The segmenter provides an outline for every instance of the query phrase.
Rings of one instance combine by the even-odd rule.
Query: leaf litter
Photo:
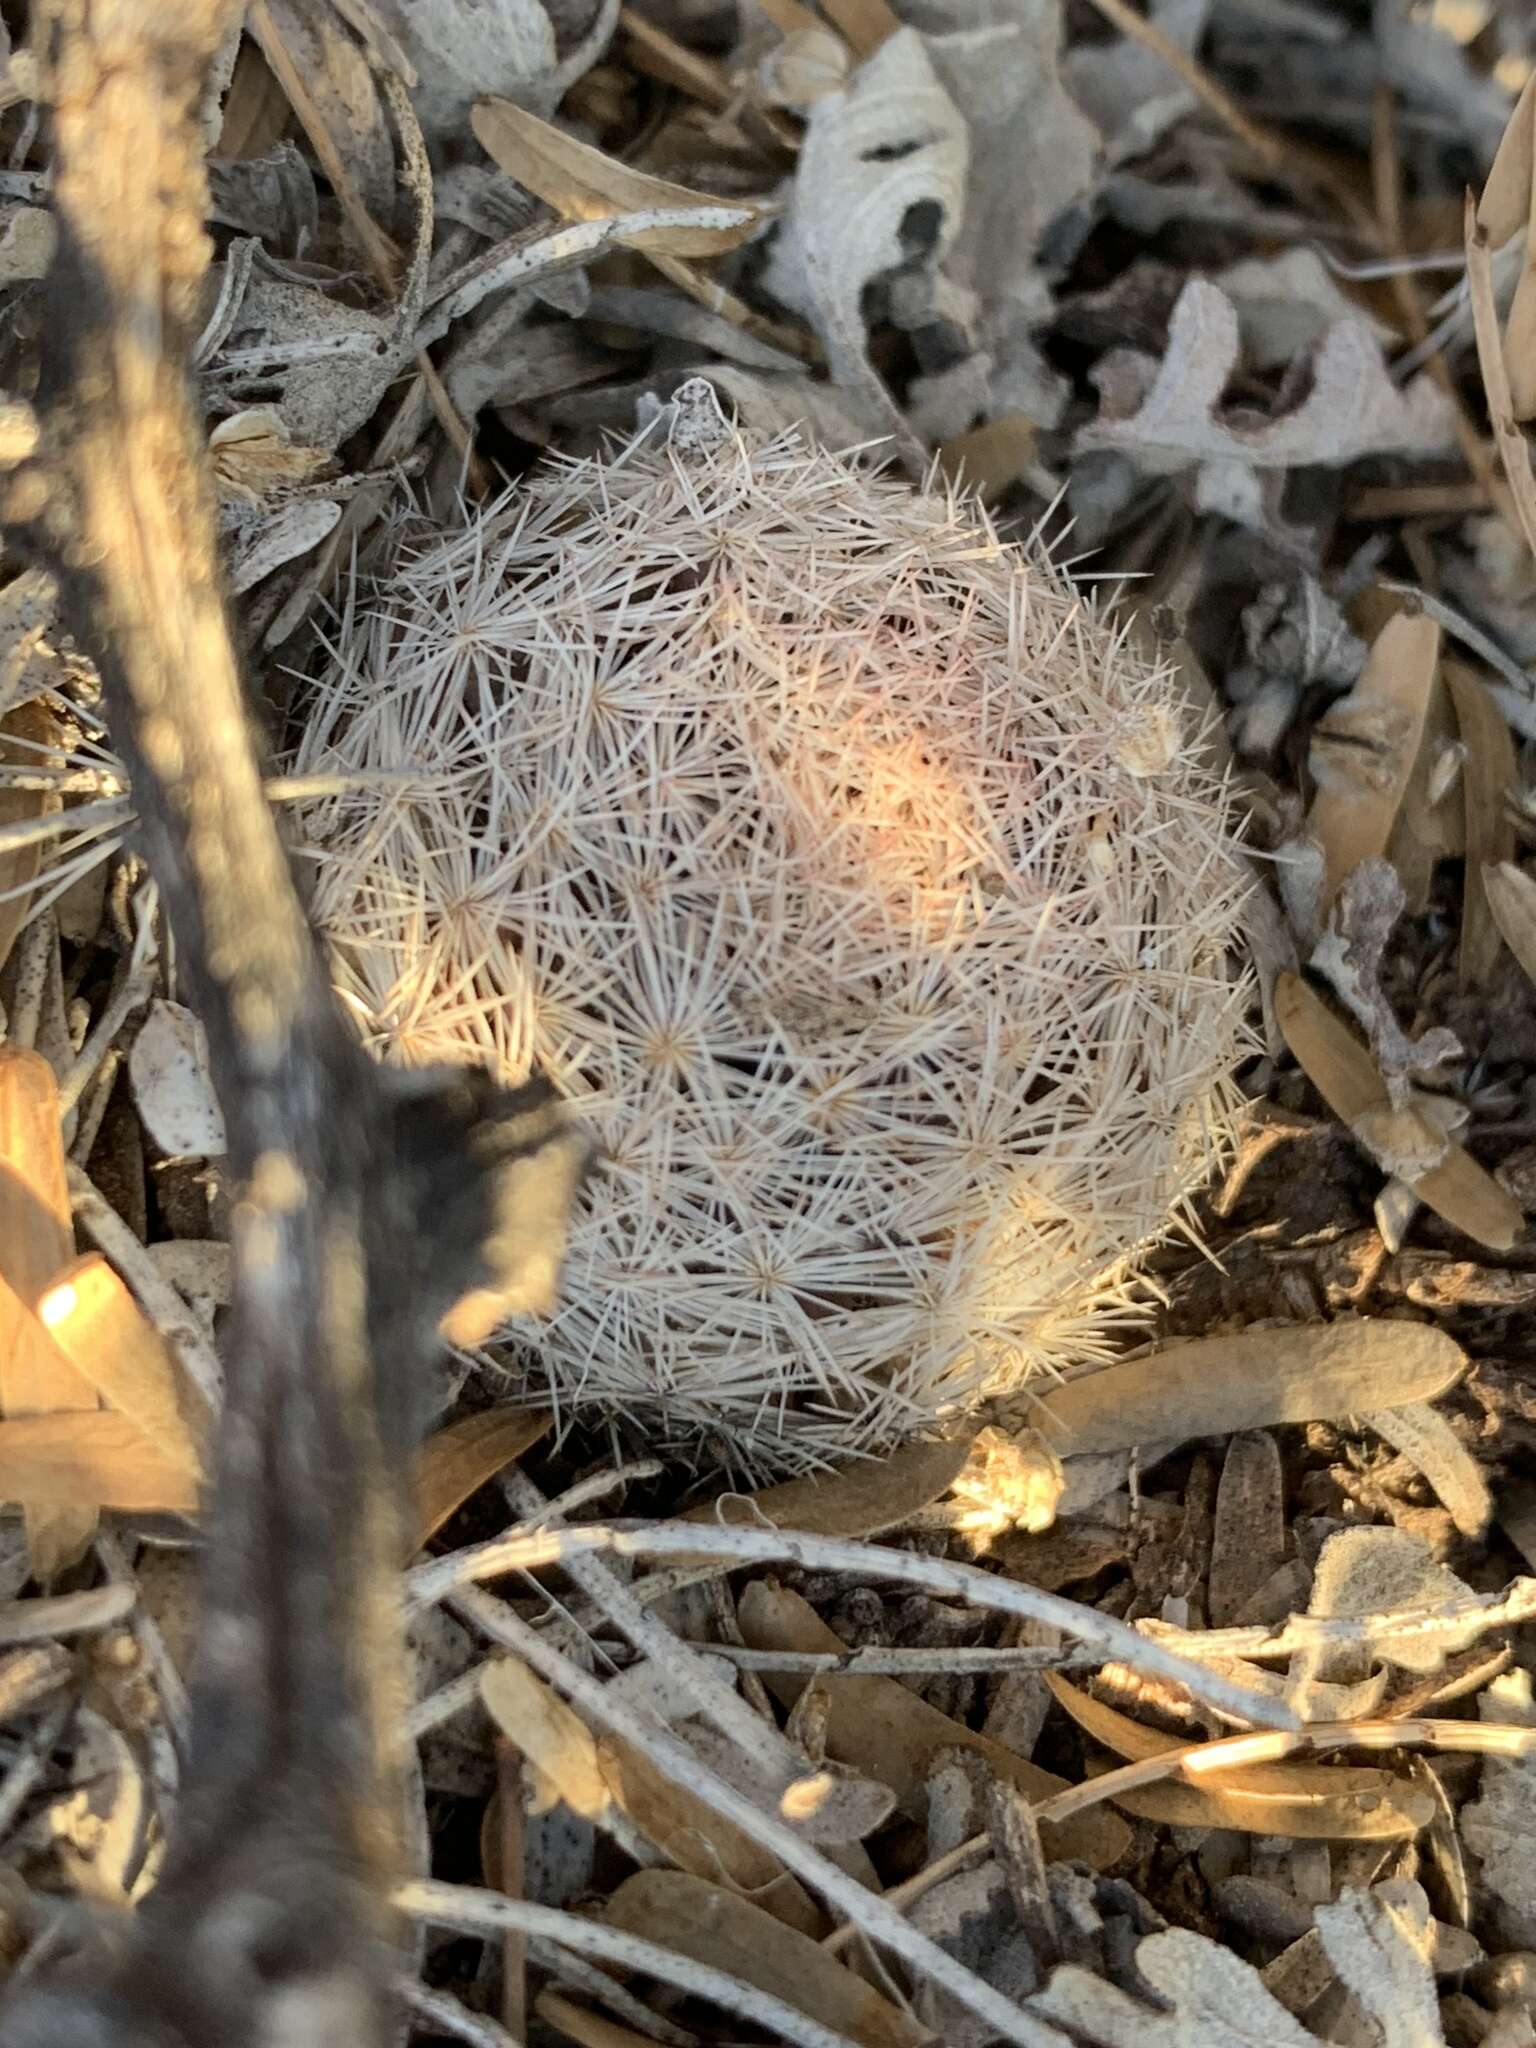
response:
[[[428,1391],[414,1558],[447,1589],[415,1633],[425,1812],[448,1881],[405,1886],[404,1912],[429,1930],[406,2004],[424,2038],[620,2041],[770,2038],[838,2042],[1528,2040],[1533,1912],[1531,1405],[1527,1221],[1536,1190],[1536,870],[1531,867],[1532,336],[1530,31],[1521,13],[1183,2],[654,5],[266,0],[251,9],[209,118],[215,259],[198,372],[231,586],[259,644],[270,716],[292,722],[346,580],[400,515],[445,518],[547,454],[586,454],[701,375],[739,420],[970,477],[1010,537],[1067,528],[1076,572],[1117,588],[1210,682],[1283,970],[1269,977],[1282,1036],[1243,1075],[1254,1121],[1229,1181],[1190,1216],[1194,1247],[1158,1254],[1151,1329],[1129,1356],[929,1443],[752,1493],[715,1468],[659,1472],[599,1418],[544,1415],[521,1398],[515,1358],[454,1350]],[[6,1967],[69,1940],[68,1901],[138,1901],[173,1820],[180,1695],[169,1589],[189,1590],[229,1289],[222,1125],[87,667],[62,631],[47,575],[8,562],[0,618],[0,1444]],[[37,284],[52,256],[47,150],[23,50],[9,59],[0,269],[6,393],[30,389]]]

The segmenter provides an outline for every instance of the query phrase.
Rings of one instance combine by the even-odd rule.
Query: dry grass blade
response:
[[[1512,859],[1515,849],[1514,827],[1508,812],[1509,798],[1517,782],[1517,760],[1509,726],[1483,681],[1461,662],[1447,658],[1441,669],[1453,705],[1465,756],[1462,774],[1465,862],[1459,973],[1463,987],[1478,987],[1491,975],[1499,953],[1501,933],[1488,899],[1485,876],[1489,867]]]
[[[517,1407],[498,1407],[469,1414],[433,1433],[417,1453],[415,1476],[416,1511],[415,1548],[424,1547],[468,1498],[506,1466],[520,1458],[547,1432],[552,1420],[550,1412]]]
[[[620,238],[635,248],[681,257],[717,254],[737,246],[755,232],[764,217],[759,208],[734,202],[716,202],[696,190],[636,171],[504,99],[488,99],[476,106],[471,120],[476,137],[501,169],[570,220],[597,220],[664,207],[715,208],[721,218],[692,227],[671,226],[654,232],[641,228]]]
[[[1499,324],[1488,235],[1479,223],[1471,192],[1467,192],[1464,223],[1467,274],[1477,351],[1495,442],[1499,450],[1521,532],[1531,553],[1536,557],[1536,480],[1529,445],[1518,421]]]
[[[1134,1789],[1117,1796],[1116,1803],[1137,1816],[1173,1825],[1228,1827],[1248,1832],[1306,1839],[1393,1839],[1417,1834],[1433,1817],[1433,1802],[1409,1782],[1382,1770],[1299,1764],[1266,1764],[1223,1773],[1219,1785],[1160,1785]],[[1095,1741],[1132,1762],[1150,1761],[1185,1747],[1178,1739],[1145,1727],[1049,1672],[1045,1679],[1055,1700]]]
[[[1465,1354],[1446,1333],[1429,1325],[1345,1319],[1332,1323],[1240,1331],[1232,1335],[1190,1340],[1074,1380],[1040,1397],[1047,1428],[1066,1454],[1116,1451],[1142,1444],[1318,1420],[1337,1419],[1370,1407],[1433,1399],[1451,1387],[1465,1368]]]
[[[912,2017],[868,1986],[815,1941],[770,1916],[761,1906],[716,1884],[681,1872],[643,1871],[626,1879],[606,1903],[604,1921],[698,1960],[711,1962],[768,1994],[778,1997],[865,2048],[919,2048],[932,2037]]]
[[[906,1523],[948,1491],[966,1464],[973,1438],[968,1432],[940,1440],[912,1444],[884,1459],[854,1461],[836,1472],[785,1482],[747,1495],[728,1493],[683,1515],[683,1521],[759,1527],[765,1524],[813,1534],[852,1538],[879,1536]]]
[[[1279,978],[1276,989],[1277,1013],[1290,1050],[1333,1111],[1357,1139],[1371,1119],[1391,1112],[1387,1087],[1368,1049],[1298,975],[1286,973]],[[1507,1250],[1517,1241],[1525,1224],[1520,1208],[1499,1184],[1454,1139],[1444,1138],[1441,1162],[1425,1172],[1402,1175],[1421,1199],[1452,1225],[1491,1249]],[[1495,890],[1488,894],[1496,919],[1500,913]],[[1432,1133],[1438,1150],[1442,1139]]]
[[[1307,834],[1321,846],[1326,864],[1322,907],[1326,910],[1351,872],[1365,860],[1384,854],[1415,764],[1439,657],[1441,630],[1436,620],[1402,611],[1388,620],[1373,643],[1365,669],[1348,695],[1329,708],[1314,729],[1309,760],[1317,790],[1307,820]]]
[[[0,969],[5,965],[17,936],[27,919],[32,895],[27,886],[37,877],[43,861],[43,841],[37,840],[0,851]],[[34,748],[57,738],[55,720],[44,706],[35,702],[16,707],[0,723],[0,764],[35,767],[40,759]],[[61,800],[55,791],[0,788],[0,829],[40,818],[58,809]]]
[[[1492,917],[1504,941],[1528,977],[1536,983],[1536,880],[1513,862],[1504,862],[1482,871],[1482,884]]]
[[[0,1319],[9,1325],[0,1349],[0,1410],[9,1418],[96,1410],[97,1394],[63,1350],[44,1337],[31,1315],[43,1293],[75,1253],[58,1091],[52,1068],[40,1054],[6,1045],[0,1048],[0,1282],[4,1282]],[[49,1498],[13,1491],[8,1498],[28,1501],[25,1517],[34,1573],[44,1583],[86,1550],[96,1525],[96,1504],[104,1499],[83,1485],[71,1492],[55,1489]]]

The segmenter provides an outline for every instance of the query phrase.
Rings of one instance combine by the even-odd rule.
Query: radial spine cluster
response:
[[[1045,560],[1000,542],[973,505],[882,477],[792,435],[763,444],[730,432],[686,449],[656,428],[610,459],[550,462],[508,500],[450,533],[399,533],[387,576],[351,593],[293,770],[338,781],[304,810],[304,836],[338,985],[370,1046],[393,1061],[486,1060],[514,1081],[541,1062],[595,1125],[608,1153],[576,1233],[559,1314],[512,1333],[535,1351],[556,1401],[628,1414],[658,1447],[723,1456],[761,1474],[890,1444],[971,1403],[1104,1356],[1136,1309],[1135,1259],[1172,1227],[1228,1141],[1247,993],[1230,960],[1245,888],[1227,792],[1209,766],[1175,685]]]

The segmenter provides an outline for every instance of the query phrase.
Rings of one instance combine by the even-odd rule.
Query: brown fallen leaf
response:
[[[727,1494],[687,1511],[682,1521],[751,1527],[766,1524],[814,1535],[852,1539],[877,1537],[903,1524],[947,1493],[967,1463],[975,1433],[964,1432],[941,1440],[915,1442],[884,1459],[858,1459],[828,1474],[776,1484],[751,1494]]]
[[[682,1871],[696,1876],[723,1879],[754,1899],[767,1915],[806,1936],[818,1937],[826,1931],[826,1919],[819,1905],[775,1856],[686,1787],[663,1773],[642,1751],[610,1732],[597,1737],[598,1765],[610,1798],[648,1840]]]
[[[16,1315],[17,1307],[26,1321],[55,1275],[74,1257],[75,1243],[56,1080],[49,1062],[37,1053],[10,1045],[0,1046],[0,1274],[14,1298],[9,1341],[0,1347],[0,1412],[9,1417],[96,1411],[96,1392],[57,1344],[38,1344]],[[85,1552],[94,1534],[100,1502],[84,1484],[47,1499],[14,1492],[9,1497],[23,1502],[28,1544],[35,1575],[44,1584]]]
[[[863,2048],[920,2048],[933,2037],[912,2017],[861,1980],[816,1941],[777,1920],[753,1902],[703,1878],[676,1871],[647,1870],[625,1879],[603,1909],[605,1922],[696,1960],[715,1966],[794,2007]]]
[[[1433,1804],[1414,1784],[1383,1769],[1293,1763],[1258,1765],[1225,1773],[1208,1786],[1172,1781],[1119,1795],[1114,1803],[1139,1817],[1174,1825],[1227,1827],[1250,1833],[1311,1839],[1372,1840],[1414,1835],[1432,1818]],[[1181,1739],[1144,1726],[1067,1682],[1058,1673],[1044,1674],[1053,1697],[1091,1737],[1125,1761],[1141,1761],[1186,1747]]]
[[[1332,1110],[1358,1140],[1374,1119],[1385,1119],[1394,1112],[1386,1085],[1367,1047],[1298,974],[1283,974],[1276,985],[1276,1012],[1290,1049]],[[1518,1205],[1457,1141],[1426,1126],[1426,1156],[1440,1152],[1439,1162],[1425,1171],[1400,1173],[1417,1195],[1446,1221],[1488,1247],[1507,1251],[1520,1236],[1524,1221]],[[1497,918],[1496,889],[1491,889],[1488,900]]]
[[[507,1405],[472,1413],[438,1430],[423,1443],[416,1456],[414,1546],[421,1549],[480,1487],[522,1456],[547,1432],[553,1419],[550,1412]]]
[[[986,499],[995,498],[1010,488],[1037,458],[1039,430],[1024,414],[1006,414],[943,442],[937,451],[938,469],[947,483],[973,491]]]
[[[535,2013],[584,2048],[654,2048],[655,2036],[637,2032],[615,2021],[577,2005],[561,1993],[545,1988],[533,2003]]]
[[[139,1429],[153,1449],[199,1478],[205,1476],[205,1451],[213,1418],[178,1369],[170,1349],[119,1276],[100,1253],[90,1253],[68,1264],[40,1299],[36,1318],[110,1410],[124,1416]]]
[[[596,220],[682,207],[717,212],[718,219],[648,228],[641,223],[620,238],[631,247],[678,257],[712,255],[734,248],[754,234],[765,217],[760,207],[711,199],[709,194],[637,171],[504,99],[488,98],[478,103],[471,118],[475,136],[499,167],[569,220]]]
[[[1465,757],[1462,773],[1465,866],[1459,976],[1463,988],[1479,986],[1490,977],[1500,951],[1501,933],[1489,903],[1484,879],[1487,868],[1511,860],[1515,851],[1515,831],[1507,800],[1517,781],[1517,765],[1511,728],[1482,680],[1464,664],[1450,658],[1443,663],[1444,682],[1453,703]]]
[[[1536,132],[1536,81],[1528,80],[1505,130],[1476,209],[1477,224],[1496,248],[1518,233],[1525,234],[1525,257],[1502,333],[1503,355],[1508,365],[1513,415],[1518,421],[1536,417],[1536,281],[1532,267],[1533,136]]]
[[[944,1748],[965,1748],[981,1756],[999,1778],[1014,1785],[1034,1802],[1064,1790],[1064,1781],[999,1743],[977,1733],[925,1702],[895,1678],[837,1674],[821,1678],[829,1700],[826,1734],[827,1754],[890,1787],[904,1811],[919,1812],[933,1758]],[[773,1582],[755,1579],[744,1589],[739,1608],[743,1636],[751,1648],[803,1651],[843,1651],[847,1647],[804,1598]],[[1129,1832],[1117,1822],[1109,1828],[1045,1830],[1046,1851],[1053,1857],[1079,1858],[1102,1870],[1113,1864],[1129,1845]],[[794,1705],[807,1681],[791,1674],[763,1674],[770,1689],[785,1707]]]
[[[609,1808],[609,1792],[598,1761],[596,1739],[579,1715],[517,1657],[509,1655],[492,1661],[480,1675],[480,1693],[489,1713],[506,1736],[516,1744],[535,1774],[538,1811],[561,1801],[577,1815],[600,1824]]]
[[[1307,834],[1322,848],[1325,864],[1322,906],[1325,912],[1349,874],[1364,861],[1384,854],[1418,754],[1430,693],[1439,661],[1441,629],[1428,615],[1400,612],[1388,620],[1373,644],[1364,669],[1352,689],[1328,709],[1315,728],[1308,762],[1317,788],[1307,822]]]
[[[1467,1363],[1463,1351],[1445,1332],[1429,1324],[1346,1319],[1335,1322],[1253,1330],[1178,1343],[1155,1353],[1096,1371],[1043,1393],[1039,1405],[1066,1455],[1125,1450],[1137,1445],[1338,1417],[1402,1401],[1433,1399],[1453,1385]]]
[[[1536,983],[1536,880],[1511,860],[1483,869],[1482,882],[1490,912],[1502,937],[1526,975]]]
[[[53,1508],[78,1513],[80,1501],[89,1500],[93,1522],[99,1508],[138,1513],[196,1513],[200,1489],[194,1474],[155,1451],[129,1418],[99,1410],[26,1415],[0,1421],[0,1501],[29,1503],[40,1515]],[[14,1299],[0,1286],[0,1341],[6,1338],[7,1307]]]

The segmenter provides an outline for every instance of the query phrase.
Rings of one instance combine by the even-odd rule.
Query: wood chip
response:
[[[1040,1401],[1048,1429],[1059,1430],[1062,1449],[1073,1453],[1121,1450],[1137,1445],[1347,1416],[1368,1408],[1434,1398],[1454,1383],[1467,1362],[1459,1346],[1442,1331],[1428,1324],[1347,1319],[1332,1323],[1253,1330],[1185,1342],[1084,1376],[1044,1394]]]
[[[1393,1109],[1387,1088],[1368,1049],[1298,975],[1284,974],[1276,984],[1277,1014],[1290,1049],[1333,1111],[1357,1139],[1372,1117],[1384,1117]],[[1446,1221],[1488,1247],[1499,1250],[1511,1249],[1522,1232],[1521,1210],[1493,1178],[1454,1139],[1444,1138],[1440,1162],[1420,1174],[1402,1174],[1417,1195]],[[1489,902],[1496,918],[1500,915],[1498,884],[1489,887]]]

